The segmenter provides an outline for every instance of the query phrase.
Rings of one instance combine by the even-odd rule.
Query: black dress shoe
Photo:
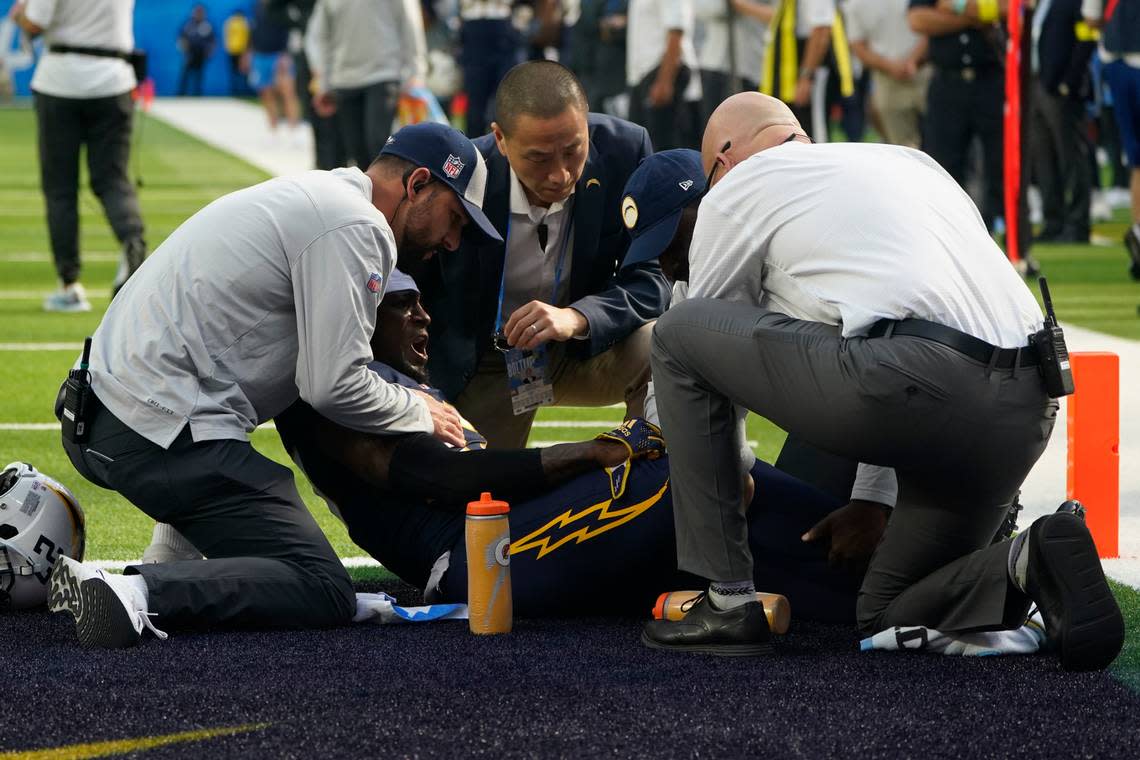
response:
[[[681,621],[653,620],[645,625],[642,635],[642,642],[651,648],[729,656],[754,656],[770,654],[772,649],[768,622],[761,602],[755,600],[728,610],[719,610],[713,607],[707,595],[703,595]]]
[[[1027,547],[1029,551],[1026,586],[1026,593],[1039,607],[1045,622],[1047,641],[1058,653],[1062,667],[1068,670],[1098,670],[1107,667],[1121,650],[1124,638],[1124,623],[1119,607],[1107,582],[1092,538],[1083,520],[1072,513],[1062,512],[1040,518],[1030,527]]]

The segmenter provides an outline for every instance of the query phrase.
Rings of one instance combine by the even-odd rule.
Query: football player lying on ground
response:
[[[467,430],[468,448],[461,450],[437,444],[428,435],[372,436],[355,433],[326,420],[300,401],[275,421],[286,448],[347,527],[352,540],[405,581],[423,589],[428,602],[463,602],[467,593],[464,518],[465,504],[486,490],[510,502],[513,602],[518,616],[621,613],[645,614],[659,592],[690,587],[692,581],[677,572],[668,462],[657,428],[639,419],[594,440],[526,450],[485,450],[477,431]],[[756,485],[749,509],[757,588],[787,596],[796,618],[851,622],[862,568],[829,566],[826,550],[801,541],[801,535],[842,503],[758,460],[750,470]],[[428,317],[412,279],[395,272],[378,311],[371,369],[389,381],[426,388]]]
[[[520,616],[646,612],[659,592],[684,587],[691,582],[675,570],[675,545],[667,460],[655,428],[639,419],[595,440],[520,451],[487,451],[476,431],[468,430],[468,448],[461,450],[434,445],[428,436],[379,437],[354,434],[316,415],[306,404],[296,404],[276,420],[286,448],[346,525],[352,539],[402,579],[425,590],[428,601],[466,601],[465,504],[486,490],[511,502],[512,576],[515,609]],[[823,551],[799,541],[804,532],[840,504],[832,498],[758,461],[751,470],[756,487],[750,510],[756,555],[767,559],[756,568],[756,587],[788,596],[797,618],[852,621],[859,568],[831,568]],[[371,368],[385,379],[415,388],[426,384],[428,318],[411,278],[393,280],[378,312]]]

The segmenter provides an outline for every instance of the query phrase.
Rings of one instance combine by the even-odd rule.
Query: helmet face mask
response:
[[[46,603],[50,571],[55,561],[61,554],[82,561],[85,544],[85,524],[83,512],[75,498],[66,487],[27,464],[18,462],[8,465],[0,475],[0,609],[25,609]]]

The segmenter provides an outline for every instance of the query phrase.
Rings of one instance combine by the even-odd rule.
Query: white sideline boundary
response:
[[[120,560],[96,560],[83,563],[89,566],[98,569],[121,572],[126,566],[142,564],[141,560],[124,561]],[[379,568],[384,567],[372,557],[359,556],[357,557],[342,558],[342,562],[346,568]]]

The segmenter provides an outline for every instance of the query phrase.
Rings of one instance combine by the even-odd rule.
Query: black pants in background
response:
[[[702,69],[700,73],[702,89],[701,114],[698,128],[702,132],[712,113],[722,102],[730,96],[741,92],[754,91],[758,89],[758,82],[742,77],[738,78],[738,87],[732,87],[732,76],[727,72],[709,69]]]
[[[1084,132],[1085,110],[1083,102],[1049,92],[1038,81],[1034,87],[1032,127],[1029,132],[1033,153],[1033,168],[1042,195],[1044,218],[1043,236],[1062,236],[1088,242],[1090,228],[1090,198],[1092,182],[1090,157],[1091,147]]]
[[[961,70],[941,68],[936,69],[929,87],[925,142],[926,150],[961,186],[966,187],[970,146],[975,137],[981,142],[983,154],[984,198],[979,205],[986,224],[991,227],[995,217],[1003,215],[1003,133],[1004,77],[1000,67]]]
[[[203,77],[206,60],[202,54],[190,54],[186,60],[181,74],[178,92],[180,96],[194,95],[200,97],[203,93]]]
[[[108,97],[85,99],[63,98],[35,92],[34,99],[37,120],[42,189],[45,197],[50,241],[58,276],[65,285],[78,281],[80,271],[78,194],[80,147],[85,145],[91,191],[99,198],[110,226],[121,243],[142,237],[144,229],[137,196],[128,176],[133,110],[130,92]]]
[[[354,589],[346,570],[299,495],[290,470],[261,455],[246,441],[216,440],[194,443],[188,424],[168,449],[163,449],[134,431],[97,402],[87,443],[62,442],[74,467],[92,483],[118,492],[154,520],[171,524],[209,559],[129,566],[125,573],[142,575],[148,587],[149,608],[160,627],[321,627],[348,623],[355,611]]]
[[[702,126],[698,123],[701,107],[701,101],[686,101],[683,97],[693,72],[681,65],[676,76],[673,101],[663,106],[652,106],[649,102],[649,92],[657,76],[657,67],[650,71],[632,90],[630,104],[630,120],[645,127],[649,133],[654,149],[658,151],[681,148],[700,149]]]
[[[336,115],[324,117],[317,114],[313,106],[311,89],[312,73],[305,54],[300,52],[293,55],[295,71],[295,82],[297,94],[305,120],[309,122],[313,132],[314,148],[314,168],[322,170],[329,170],[347,165],[347,158]]]
[[[336,118],[346,154],[363,172],[378,154],[391,134],[400,95],[400,84],[396,82],[380,82],[366,87],[336,90],[337,106]]]

